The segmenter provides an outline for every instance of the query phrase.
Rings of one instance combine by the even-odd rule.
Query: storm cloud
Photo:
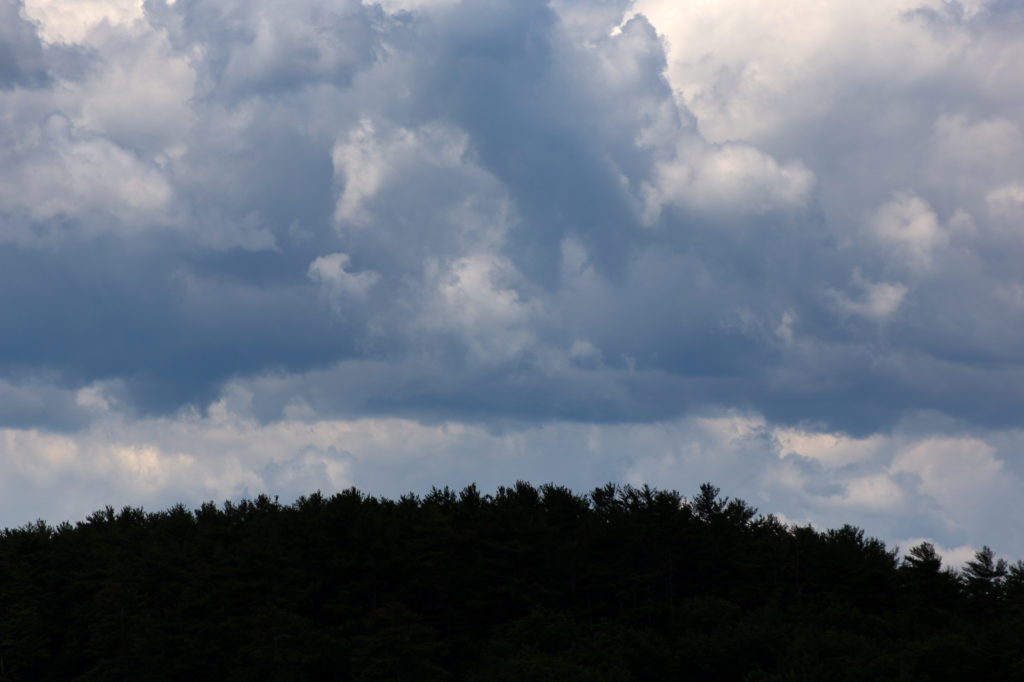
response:
[[[796,521],[861,522],[892,541],[928,537],[945,547],[989,543],[1024,555],[1024,538],[995,523],[997,505],[1020,500],[1020,407],[1024,402],[1024,156],[1021,13],[1012,2],[798,2],[771,9],[749,0],[703,3],[603,0],[298,0],[284,8],[265,0],[0,1],[0,402],[5,490],[80,488],[75,506],[36,507],[12,492],[1,511],[9,524],[46,514],[81,514],[108,502],[164,504],[180,498],[357,486],[390,493],[454,480],[553,479],[578,487],[625,479],[693,490],[704,478]]]

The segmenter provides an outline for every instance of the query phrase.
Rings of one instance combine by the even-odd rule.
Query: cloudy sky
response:
[[[160,507],[269,492],[283,498],[352,486],[384,496],[477,482],[485,491],[521,479],[565,484],[582,491],[610,480],[692,492],[705,480],[791,522],[851,523],[904,548],[928,538],[953,562],[985,543],[1013,558],[1024,558],[1024,342],[1024,7],[1014,0],[794,0],[782,4],[748,0],[293,0],[0,0],[0,525],[81,518],[104,504]]]

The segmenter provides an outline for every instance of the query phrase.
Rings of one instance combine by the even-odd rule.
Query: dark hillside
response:
[[[786,526],[705,484],[691,501],[673,492],[608,485],[582,497],[555,485],[537,487],[521,482],[490,495],[445,489],[393,501],[366,496],[353,489],[327,498],[317,493],[286,506],[262,496],[254,500],[151,513],[132,508],[98,511],[83,522],[52,527],[40,522],[0,535],[0,680],[274,679],[433,680],[709,680],[1024,679],[1024,563],[1008,566],[985,548],[963,572],[943,571],[931,545],[917,546],[902,563],[895,551],[851,526],[826,531]]]

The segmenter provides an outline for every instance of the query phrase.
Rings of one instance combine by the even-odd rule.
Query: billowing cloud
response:
[[[70,121],[56,113],[34,130],[38,137],[37,145],[28,144],[16,158],[8,159],[17,171],[11,173],[0,194],[0,202],[13,213],[25,215],[31,223],[44,223],[55,218],[81,219],[84,223],[98,213],[102,214],[104,221],[129,230],[140,224],[162,223],[162,213],[172,197],[172,188],[156,167],[147,164],[135,155],[102,136],[78,132]]]
[[[1024,394],[1024,279],[1018,266],[1024,256],[1024,91],[1017,73],[1024,49],[1015,7],[996,1],[798,2],[771,8],[750,0],[677,3],[659,0],[297,1],[284,8],[266,0],[0,0],[0,321],[0,411],[8,470],[41,490],[75,481],[83,504],[111,495],[161,501],[180,495],[233,495],[245,490],[369,485],[387,491],[468,477],[500,483],[489,471],[590,485],[604,477],[693,488],[692,478],[710,478],[796,520],[874,522],[888,538],[929,537],[946,548],[996,541],[978,535],[995,513],[980,490],[1005,503],[1021,470],[1013,455]],[[436,444],[417,459],[399,436]],[[4,514],[32,507],[16,495]]]
[[[683,147],[677,154],[677,158],[657,165],[654,174],[654,184],[647,186],[645,216],[649,223],[658,219],[665,204],[694,208],[703,212],[753,214],[807,205],[813,184],[813,175],[799,163],[792,163],[782,166],[772,158],[748,145],[733,143],[703,150]]]
[[[869,219],[869,229],[879,246],[894,263],[895,268],[904,267],[912,271],[925,270],[932,266],[933,252],[948,241],[936,215],[929,205],[918,197],[898,192],[893,199],[878,209]]]
[[[355,273],[347,271],[350,259],[346,253],[334,253],[316,258],[310,265],[308,272],[310,278],[321,283],[329,296],[336,299],[347,298],[359,299],[365,297],[368,290],[379,278],[377,274],[371,271]]]
[[[907,287],[900,283],[879,282],[875,283],[865,281],[856,270],[852,279],[859,292],[852,298],[841,292],[834,290],[828,292],[834,297],[837,307],[844,313],[861,316],[876,320],[884,320],[894,314],[900,307],[908,291]]]

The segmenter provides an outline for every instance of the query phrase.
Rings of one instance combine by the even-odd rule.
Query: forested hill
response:
[[[1005,565],[986,548],[961,573],[943,569],[931,545],[914,547],[906,559],[853,526],[819,532],[809,527],[788,527],[705,484],[691,501],[673,492],[608,485],[582,497],[553,484],[537,488],[522,482],[485,496],[472,486],[458,493],[446,489],[394,501],[367,496],[353,489],[330,497],[314,494],[287,506],[267,498],[150,513],[134,508],[98,511],[83,522],[52,527],[42,522],[4,532],[0,538],[0,680],[306,680],[944,680],[1024,680],[1024,564]]]

